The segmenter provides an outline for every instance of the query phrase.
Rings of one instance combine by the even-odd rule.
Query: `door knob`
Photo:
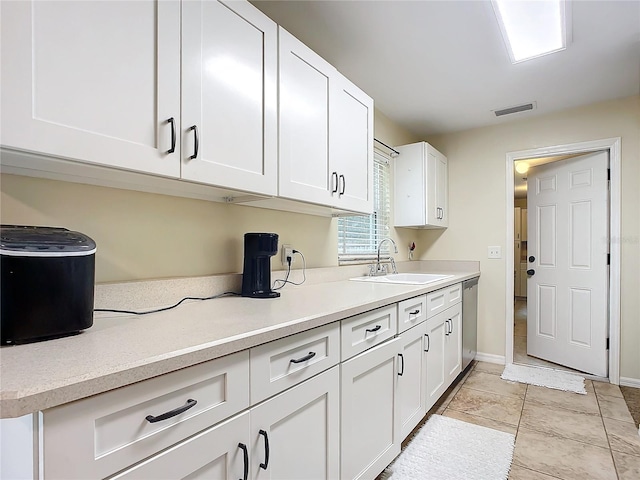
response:
[[[532,276],[535,274],[535,270],[534,269],[530,269],[526,271],[527,275]]]
[[[535,261],[535,257],[533,256],[529,256],[528,259],[528,261],[532,263],[533,262]]]

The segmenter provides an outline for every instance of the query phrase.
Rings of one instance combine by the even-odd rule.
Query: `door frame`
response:
[[[598,151],[608,151],[611,174],[610,181],[609,244],[610,259],[609,278],[609,357],[609,382],[618,385],[620,381],[620,282],[621,246],[619,241],[621,230],[621,137],[605,139],[517,151],[506,152],[506,260],[505,264],[506,292],[505,300],[506,310],[506,338],[505,361],[507,365],[513,363],[514,343],[514,280],[513,276],[514,266],[514,162],[522,159],[574,154],[585,154]]]

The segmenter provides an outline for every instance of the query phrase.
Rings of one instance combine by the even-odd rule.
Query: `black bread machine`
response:
[[[75,334],[93,325],[96,243],[86,235],[63,228],[0,225],[0,267],[1,271],[0,286],[0,341],[1,345],[25,343]]]
[[[280,293],[271,290],[271,278],[270,257],[276,254],[278,250],[278,235],[274,233],[246,233],[244,236],[244,259],[242,283],[242,296],[246,297],[261,298],[272,298],[279,297]]]

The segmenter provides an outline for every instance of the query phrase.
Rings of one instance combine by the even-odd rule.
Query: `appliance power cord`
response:
[[[185,297],[175,304],[171,306],[161,308],[147,311],[134,311],[111,309],[94,309],[94,312],[108,312],[128,314],[135,315],[143,315],[165,311],[175,308],[187,300],[197,300],[201,301],[215,299],[227,296],[240,296],[240,294],[235,292],[225,292],[220,294],[208,297]]]
[[[303,263],[303,270],[302,268],[303,280],[298,283],[288,280],[291,272],[292,257],[287,257],[288,268],[284,279],[276,279],[273,283],[272,290],[279,290],[283,288],[287,283],[293,285],[302,285],[306,280],[306,261],[304,255],[299,251],[294,249],[292,251],[293,255],[298,254],[301,256]],[[279,281],[281,284],[280,286],[276,286]]]

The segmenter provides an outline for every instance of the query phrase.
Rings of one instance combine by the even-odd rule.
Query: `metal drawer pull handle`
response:
[[[425,334],[425,335],[427,342],[427,346],[425,350],[424,351],[428,353],[430,348],[430,339],[429,334]]]
[[[342,181],[342,188],[339,194],[339,196],[340,196],[344,195],[346,187],[346,181],[344,175],[341,175],[339,176]]]
[[[367,329],[364,331],[369,332],[375,332],[381,329],[381,325],[377,325],[373,328],[371,329]]]
[[[243,476],[243,478],[239,480],[248,480],[249,461],[248,454],[248,450],[246,445],[242,443],[239,443],[237,447],[243,450],[244,465]]]
[[[192,159],[196,159],[198,155],[199,147],[199,139],[198,134],[197,127],[198,126],[194,125],[189,128],[189,131],[193,130],[194,132],[194,153],[188,158]]]
[[[398,372],[399,377],[400,376],[403,376],[404,370],[404,358],[403,354],[399,353],[398,356],[401,358],[402,362],[402,366],[401,371]]]
[[[303,357],[296,359],[292,359],[291,358],[290,363],[295,363],[295,364],[304,362],[313,358],[314,356],[315,358],[316,353],[312,351]]]
[[[337,172],[332,172],[332,188],[331,193],[337,193],[339,188],[338,181],[339,178]]]
[[[417,309],[408,313],[411,315],[416,315],[420,313],[420,311],[421,310]]]
[[[447,337],[450,333],[449,328],[449,320],[448,318],[445,322],[445,334]]]
[[[265,461],[264,463],[260,463],[260,468],[264,469],[265,471],[268,467],[269,459],[269,441],[267,432],[264,430],[259,430],[259,435],[265,436],[264,437],[265,457]]]
[[[192,399],[188,399],[185,405],[179,407],[175,409],[157,416],[147,415],[146,420],[150,423],[154,423],[168,419],[178,415],[184,412],[193,407],[197,404],[197,401]]]
[[[176,129],[175,120],[173,116],[166,121],[171,124],[171,147],[167,152],[167,154],[171,154],[175,152],[176,142]]]

